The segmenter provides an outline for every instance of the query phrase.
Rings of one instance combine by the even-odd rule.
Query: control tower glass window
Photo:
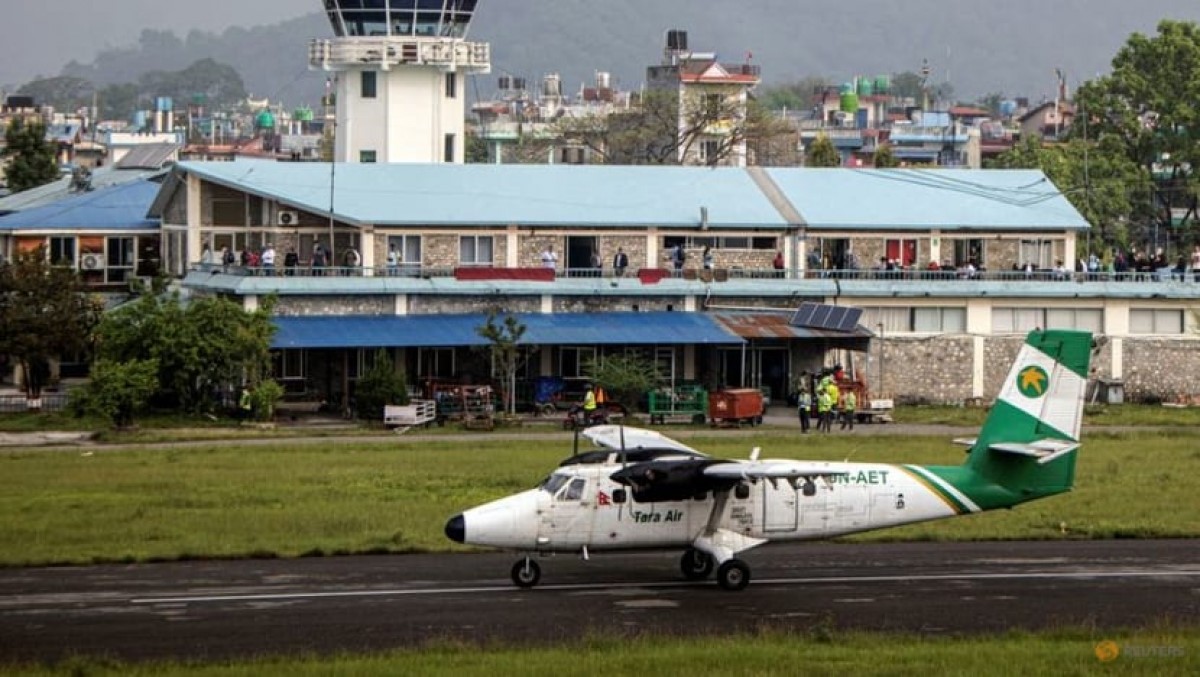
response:
[[[478,0],[323,0],[335,34],[340,37],[430,37],[465,38]]]

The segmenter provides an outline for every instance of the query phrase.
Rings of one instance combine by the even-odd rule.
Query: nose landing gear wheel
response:
[[[529,557],[516,562],[512,568],[511,573],[511,578],[514,584],[521,588],[532,588],[540,581],[541,573],[540,565]]]
[[[742,561],[735,559],[731,559],[721,564],[717,572],[717,581],[723,589],[730,591],[739,591],[745,589],[750,582],[751,577],[749,567]]]
[[[712,572],[715,565],[711,556],[694,548],[688,548],[684,553],[680,562],[681,570],[685,578],[692,581],[705,580]]]

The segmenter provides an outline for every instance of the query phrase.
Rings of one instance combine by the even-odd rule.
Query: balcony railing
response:
[[[1049,283],[1181,283],[1200,287],[1200,270],[1160,269],[1116,273],[1043,270],[1024,271],[1000,270],[955,270],[901,269],[895,270],[833,269],[782,270],[771,268],[733,268],[709,270],[686,268],[678,271],[669,269],[629,269],[620,277],[610,268],[573,268],[556,271],[553,280],[628,279],[632,282],[671,280],[707,282],[744,281],[770,283],[806,280],[872,281],[893,283],[964,282],[995,282],[1041,284]],[[190,270],[243,277],[292,278],[455,279],[458,268],[405,265],[393,267],[321,267],[269,268],[197,263]],[[522,279],[500,273],[513,270],[543,271],[536,267],[521,269],[494,268],[497,280]],[[487,267],[468,266],[474,271],[491,269]],[[487,277],[474,274],[468,279],[477,280]]]

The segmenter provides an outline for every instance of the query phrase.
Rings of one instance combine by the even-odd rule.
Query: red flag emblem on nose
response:
[[[606,493],[602,491],[598,492],[597,501],[598,505],[603,506],[607,506],[611,505],[611,497]]]

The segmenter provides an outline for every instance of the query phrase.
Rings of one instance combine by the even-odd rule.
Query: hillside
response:
[[[548,71],[560,71],[567,89],[574,92],[598,70],[611,71],[622,86],[633,88],[642,83],[644,67],[659,60],[666,29],[688,29],[693,49],[716,52],[725,60],[741,61],[751,52],[768,85],[815,75],[841,81],[856,74],[875,75],[918,70],[927,58],[936,82],[949,81],[960,99],[972,100],[994,92],[1037,99],[1054,94],[1056,67],[1064,70],[1072,84],[1106,71],[1114,54],[1133,31],[1152,33],[1160,18],[1200,20],[1200,4],[1192,0],[1080,0],[947,3],[942,0],[858,0],[853,3],[821,3],[772,0],[732,3],[709,0],[606,0],[602,3],[573,0],[493,0],[482,4],[471,38],[492,42],[496,73],[509,73],[535,81]],[[323,13],[316,13],[271,26],[229,29],[219,35],[194,31],[181,38],[169,33],[147,31],[138,46],[101,53],[92,64],[69,64],[63,71],[104,84],[131,81],[144,69],[178,70],[198,59],[211,57],[237,67],[253,95],[294,104],[314,101],[322,92],[324,75],[306,70],[308,39],[331,34]],[[495,76],[477,79],[474,87],[480,97],[493,94]]]

